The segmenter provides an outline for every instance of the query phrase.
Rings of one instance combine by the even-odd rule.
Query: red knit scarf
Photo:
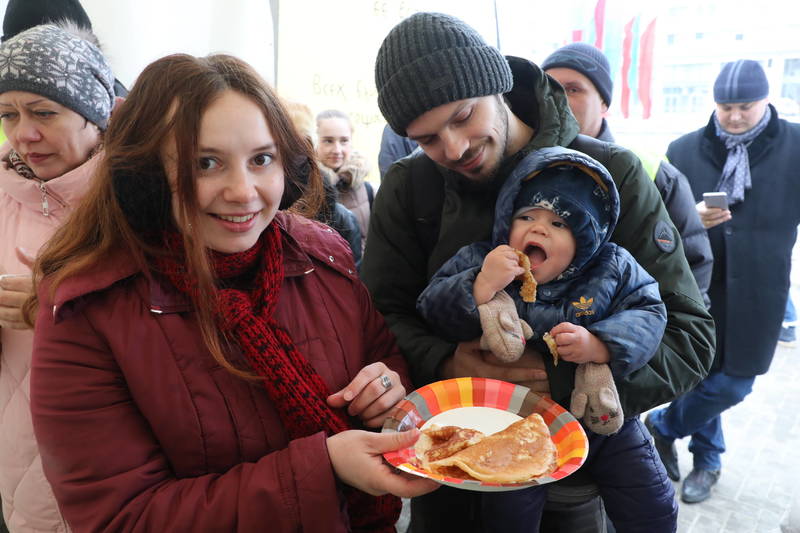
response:
[[[284,277],[282,240],[279,226],[273,222],[262,234],[257,244],[247,251],[231,254],[212,253],[212,259],[217,277],[221,280],[229,280],[251,273],[255,274],[248,290],[222,288],[217,290],[219,326],[229,337],[237,341],[243,353],[256,373],[261,376],[270,400],[276,407],[285,429],[291,440],[308,436],[322,430],[329,435],[353,428],[343,409],[333,409],[327,405],[326,398],[330,393],[325,383],[307,359],[296,349],[290,336],[273,318]],[[401,505],[399,499],[393,496],[374,497],[355,489],[345,487],[351,529],[355,531],[374,532],[394,532]],[[158,267],[178,290],[191,296],[197,289],[196,280],[188,278],[183,262],[170,259],[158,259]],[[181,235],[170,233],[165,238],[167,247],[181,258],[185,257]]]

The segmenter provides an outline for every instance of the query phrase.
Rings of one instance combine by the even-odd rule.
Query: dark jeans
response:
[[[784,323],[793,323],[797,321],[797,316],[795,307],[791,298],[791,291],[787,299],[787,303],[783,320]]]
[[[741,377],[731,376],[719,371],[713,371],[691,391],[674,400],[667,408],[655,411],[650,416],[655,428],[666,439],[678,439],[691,435],[689,449],[693,456],[693,468],[708,470],[719,470],[721,466],[721,455],[726,450],[721,421],[721,413],[740,402],[751,392],[755,377]]]

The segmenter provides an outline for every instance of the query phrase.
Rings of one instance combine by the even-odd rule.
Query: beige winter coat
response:
[[[362,252],[366,241],[370,215],[370,205],[365,180],[370,168],[368,161],[359,152],[352,152],[349,157],[343,164],[337,172],[320,163],[323,172],[339,192],[338,201],[353,213],[358,221],[361,235]]]

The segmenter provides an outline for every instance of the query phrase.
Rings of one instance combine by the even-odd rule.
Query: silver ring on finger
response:
[[[382,375],[378,378],[380,382],[380,383],[385,390],[389,390],[393,385],[392,381],[390,377],[386,375]]]

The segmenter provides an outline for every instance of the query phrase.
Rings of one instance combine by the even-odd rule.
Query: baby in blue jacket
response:
[[[560,147],[540,149],[527,154],[504,183],[496,203],[492,242],[480,242],[464,247],[438,270],[418,299],[417,309],[439,334],[457,343],[482,336],[478,306],[492,300],[498,292],[506,290],[514,301],[519,316],[534,330],[529,342],[541,354],[549,353],[542,339],[547,332],[555,339],[561,362],[556,365],[550,357],[543,357],[553,400],[569,410],[577,366],[585,363],[608,364],[614,380],[619,380],[645,365],[655,352],[666,326],[666,310],[660,298],[657,283],[626,250],[609,241],[619,215],[619,196],[611,176],[602,165],[585,154]],[[667,518],[674,503],[665,501],[672,492],[660,463],[639,419],[632,416],[614,428],[620,430],[608,436],[588,430],[590,449],[584,469],[591,470],[612,520],[618,505],[621,516],[631,516],[632,504],[640,516],[634,522],[649,523],[654,531],[670,531],[675,517]],[[504,508],[503,530],[530,530],[532,511],[540,515],[544,500],[540,486],[527,490],[484,497]],[[538,286],[536,302],[528,303],[520,298],[518,277],[522,272],[515,249],[527,255]],[[513,503],[521,498],[526,499],[524,506]]]

